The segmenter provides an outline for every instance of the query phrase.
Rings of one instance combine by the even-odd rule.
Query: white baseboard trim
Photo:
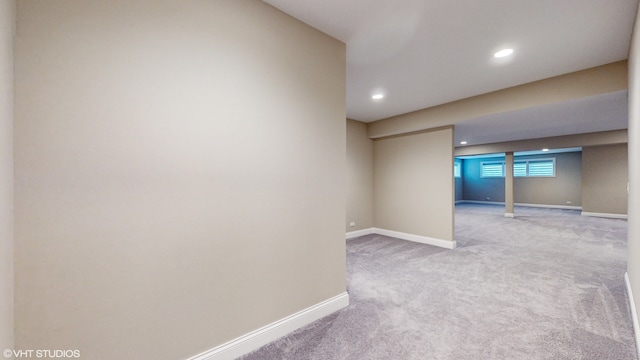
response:
[[[371,234],[373,234],[375,233],[375,229],[373,228],[367,228],[369,229],[365,229],[349,232],[346,233],[346,240],[351,239],[353,238]]]
[[[374,233],[381,235],[387,236],[410,241],[426,244],[449,249],[456,249],[456,244],[455,240],[453,241],[439,239],[423,236],[405,233],[389,230],[384,229],[374,228]]]
[[[505,217],[508,218],[514,218],[514,213],[505,213]]]
[[[346,292],[282,319],[221,345],[190,358],[187,360],[232,360],[251,352],[273,341],[298,329],[349,305],[349,297]]]
[[[561,205],[536,204],[522,203],[515,203],[514,205],[518,206],[529,207],[550,208],[558,209],[575,210],[582,210],[582,206]]]
[[[529,207],[550,208],[558,209],[577,210],[582,210],[582,206],[558,205],[541,204],[519,203],[514,203],[515,206]],[[492,205],[505,205],[505,202],[484,201],[472,200],[463,200],[456,202],[456,204],[461,203],[481,204]]]
[[[630,306],[635,337],[636,345],[636,349],[639,359],[640,357],[640,324],[638,320],[638,317],[635,305],[635,302],[628,274],[626,271],[624,276],[625,282]]]
[[[486,201],[470,200],[462,200],[457,202],[456,203],[456,204],[463,203],[475,204],[494,205],[505,205],[505,203],[503,202]]]
[[[626,219],[628,218],[627,214],[622,214],[604,213],[588,212],[582,211],[581,215],[584,216],[598,217],[609,218],[622,219]]]

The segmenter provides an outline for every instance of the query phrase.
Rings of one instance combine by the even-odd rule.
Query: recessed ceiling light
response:
[[[542,151],[545,152],[549,151],[549,149],[547,148],[543,148]]]
[[[460,144],[462,145],[466,145],[467,143],[467,141],[461,141]]]
[[[509,48],[507,48],[499,51],[494,54],[494,57],[499,58],[505,57],[510,55],[513,53],[513,49]]]
[[[379,100],[385,97],[384,96],[383,94],[373,94],[371,98],[375,100]]]

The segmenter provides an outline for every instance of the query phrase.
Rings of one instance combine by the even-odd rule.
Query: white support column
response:
[[[505,217],[514,218],[514,197],[513,174],[514,156],[514,152],[507,152],[505,155]]]

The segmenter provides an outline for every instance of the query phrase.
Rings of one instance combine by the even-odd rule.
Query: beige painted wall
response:
[[[630,189],[628,201],[628,273],[631,287],[635,297],[635,306],[637,313],[640,313],[640,164],[640,129],[640,17],[637,13],[632,38],[629,59],[629,125],[628,132],[629,136],[628,151],[628,164]]]
[[[373,142],[367,135],[367,124],[349,119],[347,121],[347,187],[346,210],[346,231],[348,232],[371,228],[374,226],[373,219]],[[352,222],[356,223],[355,227],[348,226]]]
[[[580,152],[570,152],[536,156],[518,156],[515,161],[524,160],[546,158],[556,158],[556,177],[518,177],[514,178],[514,199],[516,203],[548,205],[571,206],[580,206],[582,199],[581,193],[582,191],[582,158]]]
[[[612,145],[583,148],[582,189],[582,206],[584,212],[606,213],[613,214],[627,214],[627,199],[628,167],[627,144],[620,144],[616,145]]]
[[[544,155],[515,156],[515,161],[548,158],[556,158],[556,177],[514,177],[513,192],[515,203],[546,205],[580,206],[582,201],[581,188],[582,177],[580,152],[572,152],[568,153],[559,153]],[[505,202],[505,178],[482,178],[480,174],[482,162],[504,161],[504,157],[496,158],[477,158],[465,160],[464,177],[464,200],[500,202]]]
[[[454,201],[453,176],[453,129],[449,128],[409,135],[374,140],[374,180],[375,226],[378,228],[444,240],[453,240],[453,205]]]
[[[493,177],[481,178],[481,166],[483,162],[504,161],[504,156],[497,158],[473,158],[464,160],[463,177],[463,200],[501,202],[505,202],[505,178],[501,177]]]
[[[454,125],[458,122],[492,114],[556,103],[584,97],[627,89],[627,61],[621,61],[606,65],[550,78],[473,97],[432,107],[370,123],[369,128],[369,137],[376,138],[400,134],[448,125]]]
[[[14,348],[13,319],[13,196],[13,51],[14,15],[15,1],[5,0],[0,3],[0,153],[0,350]]]
[[[85,359],[178,359],[190,357],[345,292],[345,253],[344,230],[346,161],[345,45],[257,0],[215,1],[134,0],[130,1],[18,0],[16,52],[16,121],[15,126],[16,346],[23,349],[79,349]]]

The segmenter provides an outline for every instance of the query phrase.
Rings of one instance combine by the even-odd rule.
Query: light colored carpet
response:
[[[598,359],[636,359],[631,317],[623,277],[626,270],[626,220],[581,217],[577,211],[517,207],[515,219],[503,218],[504,207],[466,204],[456,206],[456,228],[457,250],[447,250],[376,235],[369,235],[347,241],[348,292],[352,303],[349,307],[316,322],[245,356],[242,360],[265,359]]]

